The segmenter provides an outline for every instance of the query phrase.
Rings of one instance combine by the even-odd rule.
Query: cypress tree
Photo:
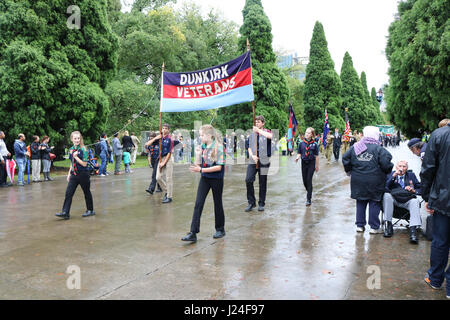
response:
[[[243,12],[244,22],[240,29],[239,47],[243,53],[247,50],[247,38],[250,42],[253,73],[252,71],[255,100],[256,115],[263,115],[266,119],[266,127],[280,130],[281,135],[287,130],[288,116],[288,105],[289,91],[286,78],[276,64],[276,57],[272,47],[272,42],[271,23],[264,11],[262,4],[260,0],[246,0]],[[220,122],[235,129],[247,129],[251,128],[253,124],[251,102],[239,105],[219,109]]]
[[[380,104],[377,99],[376,94],[376,89],[373,87],[372,86],[371,93],[371,102],[374,108],[377,112],[377,124],[384,124],[384,120],[380,110]]]
[[[361,130],[368,122],[368,113],[365,107],[365,99],[363,89],[358,75],[355,69],[354,70],[352,59],[348,52],[346,52],[344,57],[340,76],[342,84],[342,104],[341,113],[344,118],[345,116],[345,108],[348,108],[348,113],[350,124],[352,130],[356,129]]]
[[[87,144],[96,138],[103,130],[109,110],[108,99],[103,90],[116,72],[118,41],[109,24],[107,14],[107,5],[105,1],[89,0],[76,1],[79,9],[72,7],[72,18],[65,12],[74,2],[58,0],[35,1],[27,0],[20,1],[4,0],[0,2],[0,69],[0,117],[4,131],[8,133],[9,142],[22,132],[28,137],[35,135],[48,135],[56,146],[58,152],[62,150],[64,143],[69,143],[68,139],[72,130],[81,130]],[[81,18],[79,26],[76,19],[77,10]],[[69,27],[74,22],[75,28]]]
[[[450,83],[449,63],[450,51],[449,41],[450,37],[450,25],[449,21],[450,4],[449,0],[410,0],[399,3],[397,19],[390,25],[386,54],[390,66],[388,73],[390,80],[387,95],[387,111],[390,119],[402,132],[411,137],[423,130],[432,131],[437,127],[438,122],[442,119],[450,117],[450,97],[448,90]]]
[[[369,91],[368,91],[366,75],[364,71],[362,71],[360,79],[363,90],[365,106],[366,112],[367,110],[368,117],[366,122],[365,125],[375,125],[379,123],[379,116],[381,116],[380,111],[379,113],[379,108],[375,108],[372,102],[372,100]]]
[[[345,127],[345,123],[339,110],[341,105],[341,81],[334,68],[334,63],[328,50],[326,39],[322,24],[318,20],[315,24],[310,45],[309,63],[306,69],[306,75],[303,100],[304,104],[304,117],[306,126],[315,128],[320,133],[323,129],[325,114],[325,109],[327,109],[331,129],[338,127],[342,133]]]

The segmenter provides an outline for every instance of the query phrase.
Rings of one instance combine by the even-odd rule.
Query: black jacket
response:
[[[133,142],[130,136],[123,136],[122,141],[123,149],[126,150],[126,149],[130,150],[135,147]]]
[[[342,135],[338,133],[338,138],[335,137],[336,132],[332,134],[333,140],[333,147],[336,148],[340,148],[340,147],[342,144]]]
[[[41,152],[41,159],[44,160],[50,160],[50,158],[49,153],[51,152],[51,148],[47,145],[49,144],[42,144],[40,145],[46,148],[44,149],[42,149]]]
[[[358,200],[370,200],[381,201],[382,198],[385,191],[386,179],[386,175],[391,172],[393,165],[391,162],[392,156],[388,151],[379,145],[371,144],[367,144],[367,150],[358,156],[356,156],[353,145],[344,155],[342,160],[344,167],[346,173],[351,173],[351,198]]]
[[[31,160],[40,160],[41,158],[41,150],[39,150],[40,144],[40,142],[32,142],[30,146],[31,158]]]
[[[404,175],[405,187],[410,185],[411,182],[413,185],[414,190],[416,191],[415,195],[420,195],[421,193],[421,184],[412,170],[408,170]],[[398,179],[398,175],[395,179],[393,176],[394,171],[387,176],[386,183],[386,192],[390,192],[392,189],[396,188],[400,188],[401,186],[397,181]]]
[[[446,126],[438,129],[432,133],[424,156],[420,175],[422,183],[422,198],[429,203],[428,207],[450,217],[450,201],[449,197],[450,177],[450,124]]]

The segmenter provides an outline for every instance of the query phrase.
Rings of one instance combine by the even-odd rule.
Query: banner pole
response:
[[[161,85],[161,90],[160,109],[159,130],[161,137],[159,140],[159,159],[158,164],[161,163],[161,155],[162,137],[163,139],[162,132],[162,115],[161,108],[163,96],[164,75],[165,67],[165,63],[164,61],[162,66]]]
[[[252,107],[253,121],[253,126],[256,126],[255,113],[255,103],[253,99],[252,103]],[[259,139],[259,135],[257,134],[255,134],[256,139],[255,140],[254,147],[256,151],[256,155],[258,155],[257,144],[257,139]],[[249,53],[250,49],[250,44],[248,38],[246,39],[247,43],[247,50]],[[259,162],[257,162],[256,165],[256,169],[260,168],[259,167]]]

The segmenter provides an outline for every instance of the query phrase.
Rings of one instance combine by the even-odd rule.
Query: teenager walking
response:
[[[200,220],[206,198],[211,188],[212,190],[214,202],[215,224],[216,233],[213,236],[214,239],[225,237],[225,219],[222,198],[224,182],[224,173],[225,157],[224,148],[220,138],[214,128],[210,125],[203,125],[200,130],[200,136],[202,144],[196,152],[196,158],[195,165],[190,167],[190,172],[199,172],[201,176],[198,188],[190,232],[180,240],[194,242],[198,240],[196,235],[200,230]]]
[[[68,185],[66,190],[64,204],[61,212],[55,215],[66,220],[70,218],[70,210],[73,196],[78,186],[80,184],[84,194],[87,210],[82,216],[85,217],[95,215],[93,208],[93,200],[90,188],[90,175],[88,165],[88,153],[87,149],[84,145],[83,139],[81,133],[78,131],[73,131],[70,137],[73,145],[69,150],[69,158],[71,161],[71,165],[67,177]]]

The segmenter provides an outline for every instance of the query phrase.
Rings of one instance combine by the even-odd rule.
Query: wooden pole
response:
[[[161,155],[162,137],[162,116],[161,107],[160,109],[160,117],[159,126],[159,130],[161,137],[159,140],[159,163],[161,163]],[[162,66],[161,85],[161,99],[160,103],[162,104],[163,92],[164,78],[165,64],[164,61]]]
[[[255,113],[255,103],[253,99],[252,104],[253,122],[253,126],[256,126]],[[255,134],[256,140],[255,138],[254,146],[256,151],[256,155],[258,155],[257,143],[257,139],[259,139],[259,135],[257,134]],[[247,50],[249,53],[250,49],[250,44],[248,38],[246,39],[247,43]],[[259,162],[256,163],[256,167],[258,170],[259,166]]]

